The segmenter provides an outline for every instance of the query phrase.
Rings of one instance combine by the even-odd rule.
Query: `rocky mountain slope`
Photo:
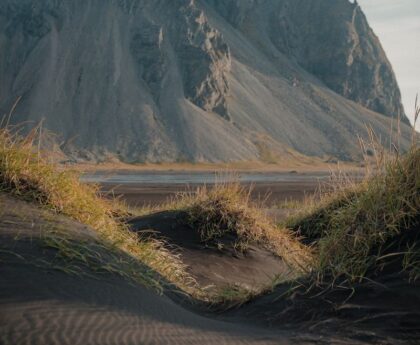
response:
[[[401,116],[403,137],[410,129],[401,104],[399,89],[391,66],[377,38],[370,28],[360,7],[346,0],[7,0],[0,2],[0,110],[5,114],[19,98],[11,123],[27,122],[33,125],[44,119],[43,125],[63,138],[62,149],[78,157],[101,159],[113,155],[125,161],[228,161],[263,159],[266,155],[282,158],[299,152],[305,155],[334,156],[344,159],[356,158],[359,152],[356,136],[365,134],[365,125],[370,124],[381,138],[388,138],[392,119]]]

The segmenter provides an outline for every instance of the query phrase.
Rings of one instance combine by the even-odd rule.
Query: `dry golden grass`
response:
[[[307,200],[302,212],[289,218],[285,225],[301,234],[315,247],[317,261],[316,273],[316,283],[329,284],[339,281],[342,286],[373,279],[386,270],[391,270],[395,274],[401,274],[402,279],[415,280],[420,279],[420,150],[417,145],[419,135],[414,129],[420,114],[420,109],[416,98],[415,107],[415,118],[412,137],[412,145],[409,151],[401,155],[398,143],[390,145],[389,152],[385,149],[373,131],[368,127],[370,140],[366,142],[359,140],[365,159],[365,178],[360,182],[355,182],[344,174],[339,173],[333,189],[326,193],[322,193],[314,198]],[[396,126],[399,128],[399,118]]]
[[[365,179],[359,183],[354,183],[349,180],[339,183],[332,192],[321,195],[316,202],[311,203],[299,214],[292,217],[287,223],[288,227],[302,234],[306,240],[315,244],[317,261],[318,278],[322,281],[341,279],[351,284],[373,276],[390,264],[398,264],[401,270],[407,272],[410,279],[420,278],[420,247],[418,230],[420,219],[420,149],[413,145],[410,151],[403,156],[398,155],[386,156],[383,151],[375,153],[375,168],[369,170]]]
[[[389,258],[400,257],[401,268],[409,273],[412,280],[420,277],[420,250],[417,240],[405,239],[401,248],[401,239],[419,222],[420,196],[420,151],[415,145],[413,135],[413,148],[405,157],[398,155],[389,158],[373,145],[375,168],[369,170],[366,178],[359,184],[342,177],[334,191],[306,203],[304,212],[288,220],[288,228],[277,226],[270,221],[260,207],[250,200],[250,191],[236,182],[219,182],[211,188],[204,186],[191,193],[184,194],[158,209],[148,209],[147,213],[160,210],[178,210],[186,213],[189,224],[198,231],[203,242],[222,243],[221,239],[226,236],[234,238],[234,249],[245,252],[250,243],[259,243],[280,256],[298,275],[315,270],[321,280],[342,278],[349,283],[362,280],[375,270],[382,269]],[[202,293],[196,286],[179,258],[166,249],[164,243],[148,238],[142,238],[129,230],[118,218],[127,212],[127,208],[117,202],[98,198],[98,186],[86,185],[79,182],[79,173],[67,170],[58,170],[44,159],[40,150],[34,147],[37,131],[33,131],[26,138],[13,134],[7,129],[0,129],[0,191],[37,203],[46,208],[88,225],[97,232],[101,240],[100,247],[113,252],[122,252],[152,268],[170,282],[197,296],[203,297]],[[98,263],[96,248],[77,245],[65,235],[65,231],[49,233],[45,241],[48,246],[56,249],[63,257],[74,261]],[[117,273],[141,283],[157,287],[159,283],[151,272],[139,270],[130,264],[105,266],[101,269]],[[253,292],[227,288],[218,296],[212,296],[214,301],[236,299],[243,301],[254,296]],[[314,249],[303,244],[297,237],[297,233],[313,243]]]
[[[77,267],[77,262],[94,270],[117,273],[127,278],[159,289],[161,282],[154,271],[159,273],[167,281],[175,284],[196,297],[213,301],[226,300],[230,298],[216,295],[206,296],[195,283],[194,279],[186,273],[186,269],[179,257],[172,254],[162,242],[149,238],[142,238],[128,229],[127,225],[117,219],[127,214],[127,208],[117,201],[100,198],[98,186],[80,183],[78,172],[67,170],[57,170],[56,166],[47,162],[39,148],[35,144],[38,134],[36,129],[25,137],[14,134],[8,129],[0,129],[0,191],[37,204],[58,214],[64,215],[89,226],[98,234],[100,242],[95,244],[82,242],[68,236],[65,229],[45,231],[44,244],[57,250],[58,254],[67,264],[63,266],[54,266],[70,273],[81,272]],[[220,183],[211,189],[205,187],[180,198],[162,208],[167,209],[181,209],[188,213],[188,220],[201,234],[203,241],[210,241],[231,232],[237,236],[237,250],[244,250],[249,242],[254,241],[259,242],[277,254],[297,272],[304,272],[309,269],[312,258],[311,251],[301,244],[291,232],[274,226],[257,207],[249,201],[249,192],[236,183]],[[128,261],[119,259],[118,253],[122,253],[133,259]],[[135,264],[136,260],[152,269],[141,269]],[[248,298],[249,294],[232,294],[236,298]],[[108,251],[107,260],[99,259]]]
[[[72,171],[57,171],[55,166],[46,162],[41,153],[34,143],[37,136],[37,129],[33,130],[28,136],[24,137],[14,134],[8,129],[2,128],[0,132],[0,192],[11,194],[19,198],[36,203],[57,213],[62,214],[87,225],[97,232],[104,246],[111,250],[120,251],[152,268],[169,281],[174,283],[187,290],[192,286],[193,281],[186,272],[184,266],[179,258],[173,255],[167,250],[162,242],[146,238],[141,238],[136,234],[130,231],[124,223],[118,221],[114,215],[124,215],[124,208],[118,203],[103,199],[98,197],[98,186],[86,185],[79,182],[79,173]],[[57,249],[62,256],[72,259],[77,258],[80,252],[73,244],[64,232],[52,232],[46,240],[47,244]],[[130,272],[120,270],[120,274],[127,276],[141,283],[157,287],[159,283],[156,275],[152,276],[149,272],[130,270]],[[80,259],[88,260],[93,255],[81,255]],[[118,271],[116,267],[112,267],[112,271]]]
[[[206,243],[210,242],[218,246],[222,246],[221,241],[226,235],[231,236],[235,239],[233,245],[236,250],[244,252],[251,242],[259,243],[275,253],[280,257],[292,268],[299,273],[306,272],[311,269],[312,254],[309,248],[301,244],[298,238],[289,230],[279,227],[272,223],[260,207],[250,200],[251,189],[243,187],[237,182],[226,182],[220,181],[211,187],[204,186],[191,193],[181,195],[163,208],[180,210],[187,213],[188,223],[200,233],[201,240]]]

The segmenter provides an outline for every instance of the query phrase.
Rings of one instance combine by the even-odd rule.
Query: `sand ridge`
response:
[[[161,212],[147,216],[132,218],[129,223],[133,231],[141,233],[142,231],[151,232],[153,236],[164,240],[172,246],[176,246],[184,263],[188,266],[188,270],[201,286],[208,288],[212,287],[221,288],[236,285],[255,291],[265,287],[279,276],[285,279],[292,274],[291,269],[277,256],[257,243],[251,244],[244,254],[232,248],[232,238],[226,236],[218,241],[224,246],[221,250],[203,243],[198,233],[185,222],[187,215],[183,212],[174,211],[170,212]]]
[[[221,314],[204,310],[183,295],[170,290],[161,296],[154,291],[129,282],[117,275],[87,271],[77,275],[65,273],[59,267],[44,265],[49,262],[60,263],[57,253],[45,246],[41,236],[46,228],[62,226],[77,240],[95,241],[95,237],[88,227],[27,203],[4,195],[0,195],[0,344],[5,345],[35,344],[68,345],[113,344],[119,345],[138,344],[224,344],[228,345],[245,344],[338,344],[416,344],[420,336],[418,283],[408,290],[406,286],[402,286],[390,276],[384,276],[388,281],[386,290],[378,286],[369,287],[362,296],[345,305],[337,312],[327,300],[335,300],[333,295],[321,300],[309,298],[298,299],[296,304],[281,298],[285,285],[278,287],[274,293],[258,298],[244,306]],[[386,308],[382,305],[384,298],[392,302]]]
[[[262,329],[245,327],[208,318],[192,312],[176,303],[166,296],[160,296],[153,291],[131,284],[120,277],[111,275],[97,276],[92,272],[90,276],[71,275],[42,267],[36,259],[53,260],[55,253],[43,246],[39,238],[42,229],[33,226],[35,220],[44,219],[44,212],[23,202],[2,197],[2,214],[0,218],[1,239],[0,258],[0,274],[2,278],[0,282],[0,341],[1,345],[12,344],[79,344],[83,345],[92,344],[246,344],[290,344],[281,332],[266,332]],[[83,226],[74,222],[65,224],[78,235]],[[19,211],[25,212],[25,217],[18,216]]]

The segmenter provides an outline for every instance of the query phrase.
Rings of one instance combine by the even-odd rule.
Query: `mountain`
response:
[[[125,161],[230,161],[263,159],[269,155],[281,159],[291,155],[334,156],[343,159],[355,159],[360,154],[356,136],[366,134],[366,125],[370,125],[381,138],[389,138],[392,118],[402,118],[403,146],[410,128],[401,103],[400,92],[390,63],[358,4],[342,0],[7,0],[0,2],[0,110],[6,114],[18,99],[11,121],[16,124],[23,122],[33,125],[43,120],[43,126],[61,135],[63,150],[74,156],[100,160],[113,155]]]

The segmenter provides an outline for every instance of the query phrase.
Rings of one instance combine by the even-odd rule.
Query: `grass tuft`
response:
[[[300,243],[298,238],[289,230],[278,227],[270,221],[261,208],[250,200],[251,189],[243,187],[237,182],[217,182],[213,187],[204,186],[197,189],[195,193],[184,194],[172,202],[168,208],[176,209],[186,213],[188,224],[199,232],[202,242],[222,249],[226,244],[224,240],[230,238],[235,251],[245,253],[251,243],[258,243],[277,254],[292,268],[298,272],[307,272],[310,268],[312,260],[312,254],[310,249]]]
[[[0,130],[0,192],[7,193],[28,201],[35,202],[43,207],[64,215],[89,226],[97,233],[102,244],[112,252],[122,252],[152,268],[168,280],[188,290],[192,283],[192,279],[187,274],[184,266],[179,258],[171,254],[165,247],[164,243],[148,238],[142,238],[130,231],[123,222],[119,222],[115,215],[124,215],[125,211],[121,204],[98,197],[99,193],[99,186],[82,184],[79,180],[79,173],[72,171],[58,171],[53,164],[48,163],[34,144],[38,134],[36,128],[26,138],[16,134],[9,129],[4,128]],[[52,232],[48,234],[44,243],[58,250],[60,255],[73,261],[77,259],[83,264],[87,260],[94,261],[97,265],[97,260],[93,260],[95,253],[83,251],[73,245],[72,241],[62,232]],[[127,265],[120,265],[120,270],[113,266],[108,266],[108,271],[116,271],[125,276],[147,285],[158,286],[157,276],[147,271],[127,270]]]
[[[306,239],[314,244],[317,252],[319,277],[321,281],[333,281],[341,279],[350,283],[359,282],[367,278],[371,278],[388,268],[398,271],[407,272],[409,279],[418,279],[420,268],[420,150],[414,146],[404,157],[398,156],[382,161],[371,175],[360,183],[348,184],[332,193],[323,196],[316,204],[288,222],[290,228],[301,233]]]

